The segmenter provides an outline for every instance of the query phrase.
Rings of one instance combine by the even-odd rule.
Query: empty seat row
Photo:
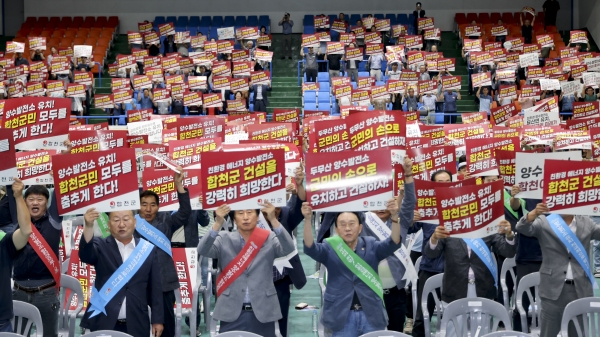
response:
[[[402,24],[408,25],[413,23],[414,19],[413,14],[402,13],[400,14],[388,13],[386,14],[373,14],[373,17],[377,19],[389,19],[391,25]],[[363,19],[361,18],[366,17],[370,14],[349,14],[345,16],[345,20],[351,25],[356,25],[357,21]],[[303,21],[304,26],[314,26],[314,19],[315,15],[305,15]],[[327,17],[329,17],[330,23],[338,19],[338,14],[331,14]]]
[[[216,27],[218,28],[235,26],[233,27],[254,26],[263,26],[270,27],[270,21],[269,16],[265,15],[259,16],[224,16],[226,17],[220,16],[189,16],[191,17],[184,16],[156,16],[153,23],[156,25],[172,22],[177,27],[189,29],[203,27]]]

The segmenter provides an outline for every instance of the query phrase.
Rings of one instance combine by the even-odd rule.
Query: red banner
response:
[[[224,138],[224,132],[225,120],[221,118],[209,116],[205,117],[189,118],[180,118],[176,124],[178,136],[178,140],[183,140],[207,137],[212,138],[219,137]]]
[[[498,169],[501,176],[503,180],[505,187],[511,187],[515,185],[516,165],[516,151],[502,150],[496,149],[495,154],[498,165]]]
[[[426,180],[414,179],[415,192],[417,200],[416,209],[419,213],[421,217],[420,222],[435,224],[439,224],[439,216],[437,206],[438,203],[435,192],[435,188],[460,188],[464,186],[474,185],[476,181],[475,179],[469,179],[461,181],[443,183]]]
[[[18,176],[26,185],[53,184],[53,179],[51,174],[52,168],[51,155],[57,154],[57,151],[53,150],[41,150],[37,151],[23,151],[14,153],[12,162],[16,162],[15,168],[16,167],[18,171]]]
[[[599,116],[600,110],[600,101],[595,101],[593,102],[573,102],[573,119],[577,119],[582,118]]]
[[[169,142],[169,157],[179,165],[185,168],[200,169],[200,154],[204,152],[219,151],[221,150],[221,138],[204,138],[202,139],[174,140]]]
[[[465,139],[467,163],[467,171],[470,176],[499,176],[498,168],[494,153],[495,144],[493,143],[497,140],[493,138],[487,138],[483,139]]]
[[[501,106],[495,108],[491,108],[491,112],[490,117],[491,120],[494,125],[504,125],[506,121],[510,118],[519,114],[519,112],[516,108],[515,104],[512,103],[507,105]]]
[[[596,162],[558,160],[550,160],[546,159],[544,163],[544,181],[546,182],[543,187],[543,199],[552,213],[597,216],[600,212],[598,205],[598,196],[597,192],[600,182],[597,177],[600,170],[600,163]]]
[[[89,208],[93,207],[102,212],[121,210],[139,209],[139,195],[137,179],[135,151],[131,149],[111,149],[113,150],[85,153],[53,156],[53,176],[56,187],[55,191],[58,210],[60,215],[82,214]]]
[[[193,298],[193,293],[198,285],[197,275],[198,265],[198,257],[196,248],[172,248],[173,260],[177,274],[179,283],[180,284],[179,288],[181,300],[181,308],[184,309],[192,310]]]
[[[332,153],[308,153],[306,157],[306,166],[307,198],[314,210],[335,211],[377,210],[384,209],[387,202],[392,196],[392,174],[391,157],[388,150],[378,150],[376,151],[348,151]]]
[[[266,150],[235,152],[228,152],[225,157],[222,153],[208,152],[202,155],[203,164],[201,170],[203,198],[203,210],[213,210],[223,204],[228,204],[232,210],[254,209],[262,207],[258,204],[268,201],[277,207],[285,206],[286,202],[285,193],[285,167],[284,150],[278,149],[274,150]]]

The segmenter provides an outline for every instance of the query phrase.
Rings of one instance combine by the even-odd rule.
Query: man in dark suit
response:
[[[147,337],[151,322],[153,337],[160,337],[163,330],[164,310],[173,311],[172,307],[164,308],[159,260],[157,254],[158,249],[150,244],[151,252],[127,282],[106,304],[104,313],[100,313],[92,317],[94,310],[90,310],[94,302],[88,303],[88,308],[81,322],[81,327],[94,331],[101,330],[111,330],[120,331],[136,337]],[[94,286],[96,290],[102,289],[124,262],[131,263],[128,259],[134,252],[136,246],[147,243],[133,236],[136,226],[136,221],[133,211],[119,211],[109,213],[109,228],[111,235],[105,238],[94,237],[94,222],[101,214],[91,207],[84,215],[85,224],[79,252],[81,261],[93,265],[96,270],[96,278]],[[151,318],[148,313],[148,306],[151,306]],[[93,296],[100,296],[97,291]]]
[[[262,84],[252,84],[250,87],[250,92],[254,92],[253,102],[254,108],[254,112],[267,112],[268,101],[267,92],[272,90],[270,82],[268,85]]]
[[[174,53],[177,52],[177,48],[175,43],[174,40],[174,35],[168,35],[165,40],[164,45],[164,51],[163,56],[167,57],[166,56],[170,53]]]
[[[178,173],[174,173],[174,181],[177,192],[179,204],[179,209],[176,213],[170,212],[159,212],[159,196],[153,191],[149,190],[143,191],[140,195],[140,217],[164,234],[170,243],[174,232],[179,228],[184,226],[184,230],[191,225],[188,220],[191,215],[191,205],[188,191],[183,186],[183,168],[177,167]],[[173,291],[179,288],[179,281],[172,257],[166,252],[158,248],[156,254],[157,254],[160,268],[162,290],[163,290],[164,322],[164,337],[174,337],[175,333],[175,321],[174,312],[172,309],[175,302],[175,295]],[[187,233],[191,233],[190,229]],[[191,236],[188,240],[192,240]]]
[[[416,9],[417,10],[413,11],[414,21],[414,28],[415,32],[420,35],[421,34],[418,30],[418,19],[420,18],[424,18],[425,16],[425,10],[422,10],[421,3],[422,2],[417,2],[416,5]]]

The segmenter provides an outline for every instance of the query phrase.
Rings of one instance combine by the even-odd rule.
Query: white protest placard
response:
[[[600,57],[594,57],[592,58],[584,58],[583,61],[584,64],[587,65],[587,71],[597,72],[600,71]]]
[[[597,88],[597,87],[600,82],[600,73],[593,72],[589,72],[587,73],[583,73],[582,78],[583,78],[584,86],[589,87]]]
[[[557,79],[539,79],[540,86],[541,90],[545,91],[548,90],[561,90],[561,86],[559,80]]]
[[[531,110],[536,107],[532,107],[532,108],[524,110],[524,124],[526,125],[549,126],[560,125],[560,117],[558,111],[537,111]]]
[[[153,120],[128,123],[127,126],[128,130],[128,134],[133,136],[140,135],[148,135],[148,142],[155,144],[162,144],[162,133],[163,127],[162,120],[158,119],[153,119]]]
[[[78,58],[79,57],[85,57],[90,58],[92,54],[92,46],[84,45],[74,45],[73,49],[74,57]]]
[[[581,92],[581,89],[582,85],[580,82],[570,81],[561,81],[560,84],[561,91],[563,96],[573,95],[573,94]]]
[[[544,183],[543,179],[544,163],[545,159],[568,160],[574,160],[581,161],[582,159],[580,151],[571,151],[567,152],[541,153],[530,153],[516,152],[516,162],[515,171],[516,175],[515,180],[515,184],[521,188],[521,192],[515,196],[520,198],[543,199],[543,189]]]
[[[223,28],[217,28],[218,38],[220,40],[230,39],[234,39],[235,37],[235,31],[234,27],[225,27]]]
[[[519,61],[522,68],[530,66],[539,66],[539,57],[537,53],[525,53],[527,54],[523,54],[519,55]]]

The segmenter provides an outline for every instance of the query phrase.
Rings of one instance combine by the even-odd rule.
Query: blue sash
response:
[[[136,231],[143,237],[154,245],[162,250],[172,257],[171,244],[170,240],[159,230],[155,227],[149,224],[145,219],[141,218],[139,214],[135,216],[136,220]]]
[[[106,315],[105,307],[120,290],[125,286],[146,260],[155,246],[141,238],[129,257],[110,277],[99,292],[95,287],[92,287],[92,295],[90,301],[91,305],[89,309],[91,313],[90,318],[102,313]]]
[[[465,243],[469,246],[472,252],[474,252],[487,267],[493,276],[495,283],[496,288],[498,283],[497,267],[496,262],[491,253],[489,249],[485,243],[480,237],[476,239],[463,239]]]
[[[556,214],[549,214],[546,218],[551,228],[570,253],[572,254],[583,269],[588,277],[594,289],[599,288],[591,271],[590,263],[587,252],[580,241],[564,221],[560,215]]]

